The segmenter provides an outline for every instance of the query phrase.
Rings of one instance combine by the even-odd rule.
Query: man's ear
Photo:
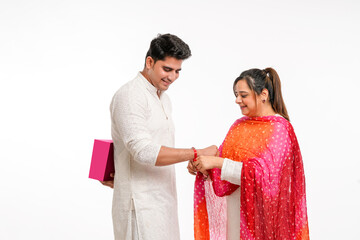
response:
[[[151,56],[148,56],[146,59],[145,63],[145,67],[148,69],[152,68],[154,64],[155,61],[154,60]]]

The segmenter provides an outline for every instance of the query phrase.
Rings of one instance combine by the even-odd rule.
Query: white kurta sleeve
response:
[[[238,162],[225,158],[222,166],[221,173],[221,180],[225,180],[234,184],[239,185],[240,185],[240,179],[242,166],[242,162]]]
[[[146,97],[136,93],[133,89],[123,89],[123,91],[120,90],[114,97],[111,106],[111,115],[113,123],[117,129],[126,149],[127,149],[134,158],[134,160],[140,163],[154,166],[156,162],[161,146],[153,141],[146,122],[146,117],[148,113]]]

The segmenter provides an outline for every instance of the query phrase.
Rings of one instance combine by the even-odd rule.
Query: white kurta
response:
[[[131,240],[134,231],[132,221],[135,214],[138,238],[145,240],[180,240],[179,231],[175,174],[174,165],[159,167],[154,166],[161,146],[174,147],[174,127],[171,115],[171,103],[169,98],[164,92],[158,97],[156,88],[149,83],[139,72],[137,77],[123,86],[115,93],[110,106],[112,125],[111,129],[114,146],[115,174],[112,216],[113,215],[114,234],[116,240]]]
[[[240,187],[234,192],[230,196],[226,196],[227,204],[227,240],[240,240]],[[221,180],[225,180],[234,184],[240,185],[240,181],[242,165],[242,162],[238,162],[231,160],[225,158],[223,164],[221,174]]]

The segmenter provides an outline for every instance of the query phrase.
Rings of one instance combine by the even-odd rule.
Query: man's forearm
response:
[[[173,164],[193,159],[194,157],[194,153],[193,149],[185,149],[171,148],[163,146],[162,146],[158,155],[157,160],[155,166],[164,166]]]
[[[185,161],[192,160],[194,157],[194,150],[190,148],[188,149],[171,148],[163,146],[162,145],[156,161],[155,166],[164,166],[182,162]],[[213,145],[203,149],[196,149],[198,157],[199,156],[203,155],[206,156],[215,156],[217,153],[217,146]]]

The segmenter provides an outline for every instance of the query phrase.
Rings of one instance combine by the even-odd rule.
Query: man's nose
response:
[[[174,71],[170,71],[172,72],[169,72],[168,78],[172,83],[175,79],[176,81],[176,73]]]

